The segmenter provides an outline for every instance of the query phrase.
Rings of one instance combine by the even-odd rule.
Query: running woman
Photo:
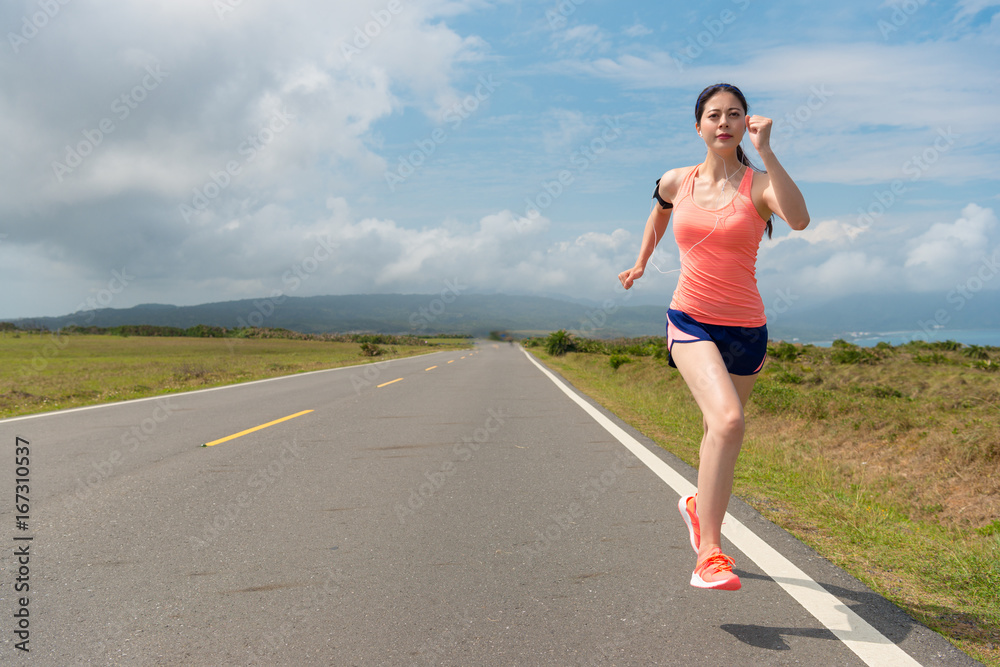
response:
[[[765,231],[771,237],[773,213],[781,218],[794,230],[804,230],[810,221],[804,198],[769,146],[772,119],[748,114],[747,100],[737,87],[720,82],[701,92],[695,106],[695,128],[708,149],[701,165],[671,169],[658,180],[653,195],[655,203],[647,221],[638,258],[634,266],[618,275],[626,291],[642,274],[673,213],[675,238],[681,252],[680,276],[667,313],[667,338],[671,366],[678,369],[703,414],[704,434],[700,445],[697,493],[681,498],[678,507],[688,529],[697,560],[690,585],[706,589],[739,590],[740,579],[732,570],[734,562],[721,551],[721,528],[731,495],[736,463],[744,435],[744,408],[766,356],[767,330],[763,303],[756,284],[755,269],[757,250]],[[757,173],[739,144],[747,132],[766,169]]]

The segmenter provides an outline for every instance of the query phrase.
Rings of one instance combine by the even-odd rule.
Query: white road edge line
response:
[[[727,513],[723,533],[731,542],[868,665],[921,666],[917,661],[879,632],[841,601],[826,590],[733,516]],[[695,492],[695,487],[683,477],[567,386],[526,351],[522,350],[529,360],[572,400],[645,464],[681,497]]]
[[[196,394],[250,386],[263,383],[308,376],[313,374],[333,372],[366,367],[374,365],[389,363],[449,352],[454,350],[441,350],[443,351],[432,352],[395,359],[390,359],[372,364],[360,364],[287,375],[253,381],[225,385],[198,390],[162,394],[155,396],[67,409],[8,418],[0,420],[0,425],[20,421],[67,414],[128,404],[166,399],[178,396]]]

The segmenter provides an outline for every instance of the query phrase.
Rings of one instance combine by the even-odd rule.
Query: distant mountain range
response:
[[[95,309],[58,317],[25,318],[13,321],[19,326],[36,326],[52,330],[71,325],[106,327],[143,324],[188,328],[199,324],[232,328],[251,326],[288,329],[307,333],[350,332],[411,333],[419,335],[458,333],[482,336],[499,329],[521,335],[536,335],[565,328],[591,338],[631,337],[664,334],[665,306],[642,306],[588,305],[544,297],[470,294],[419,295],[384,294],[369,295],[263,298],[185,306],[146,304],[124,309]],[[855,296],[812,305],[800,302],[769,304],[769,331],[773,339],[825,340],[855,332],[879,332],[941,328],[956,329],[1000,329],[1000,290],[982,291],[967,299],[950,293]]]

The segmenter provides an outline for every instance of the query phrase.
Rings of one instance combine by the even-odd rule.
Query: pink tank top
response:
[[[674,234],[682,259],[680,277],[669,308],[683,311],[701,323],[731,326],[759,327],[766,323],[763,303],[756,284],[755,267],[758,248],[767,224],[758,212],[751,199],[753,172],[748,166],[733,200],[717,210],[704,209],[695,203],[693,197],[694,180],[698,170],[696,165],[684,178],[673,210]]]

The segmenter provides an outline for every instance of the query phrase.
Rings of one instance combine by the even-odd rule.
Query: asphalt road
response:
[[[292,665],[978,665],[740,502],[734,500],[726,529],[743,590],[733,593],[692,589],[688,583],[695,559],[676,506],[680,490],[694,481],[695,472],[587,399],[571,396],[517,347],[480,342],[473,351],[449,352],[224,388],[0,422],[0,541],[0,661],[4,664],[238,665],[250,663]],[[26,530],[15,529],[16,437],[27,441],[30,476]],[[201,446],[286,417],[283,421],[207,447]],[[15,648],[27,636],[30,654]]]

